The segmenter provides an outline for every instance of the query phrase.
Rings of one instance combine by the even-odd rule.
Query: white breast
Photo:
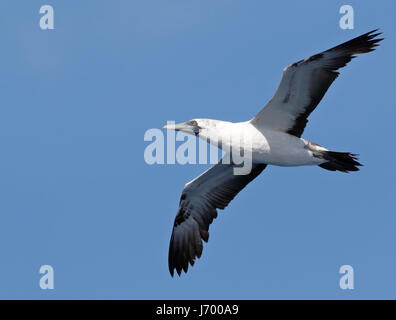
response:
[[[253,163],[264,163],[281,166],[294,166],[320,164],[323,161],[312,156],[312,152],[306,148],[307,141],[292,135],[283,132],[265,128],[259,130],[254,126],[248,122],[241,122],[237,123],[230,123],[216,132],[222,142],[222,147],[223,151],[227,151],[231,148],[243,148],[246,155],[251,155]],[[213,143],[217,140],[213,138]]]

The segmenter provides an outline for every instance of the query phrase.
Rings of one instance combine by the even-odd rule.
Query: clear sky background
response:
[[[0,73],[0,298],[213,299],[317,299],[396,298],[396,168],[395,131],[396,3],[392,1],[232,1],[228,0],[160,1],[14,1],[0,1],[1,28]],[[170,278],[167,265],[168,245],[181,191],[185,183],[201,173],[209,165],[147,165],[142,157],[147,144],[143,139],[146,129],[160,128],[169,120],[180,122],[199,117],[238,121],[249,120],[266,104],[274,92],[286,65],[355,37],[374,28],[380,28],[386,38],[376,52],[360,56],[345,67],[312,116],[303,137],[334,150],[358,153],[364,166],[360,172],[348,174],[330,172],[317,167],[278,168],[270,166],[239,195],[210,227],[211,236],[202,256],[186,276]],[[55,30],[42,31],[39,27],[39,7],[44,4],[53,5],[55,12]],[[355,290],[341,290],[339,286],[339,267],[346,264],[353,266],[355,273]],[[42,290],[39,286],[39,267],[46,264],[53,266],[55,273],[55,290]],[[355,30],[341,30],[339,9],[345,3],[355,8]]]

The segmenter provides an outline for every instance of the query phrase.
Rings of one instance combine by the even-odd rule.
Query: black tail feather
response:
[[[352,171],[359,171],[358,167],[363,165],[356,160],[358,155],[346,152],[342,152],[324,151],[322,155],[324,159],[329,160],[325,163],[318,165],[326,170],[335,171],[347,172]]]

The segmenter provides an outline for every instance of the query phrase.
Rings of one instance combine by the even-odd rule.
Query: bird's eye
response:
[[[198,126],[197,121],[193,120],[193,122],[192,120],[190,124],[193,126],[197,126],[197,124]]]

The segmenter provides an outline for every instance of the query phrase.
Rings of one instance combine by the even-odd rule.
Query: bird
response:
[[[243,136],[249,143],[251,166],[248,174],[235,174],[235,169],[239,166],[231,159],[227,162],[222,159],[203,173],[185,185],[180,198],[178,210],[173,225],[169,248],[168,265],[170,275],[174,277],[174,270],[180,276],[183,270],[186,274],[190,265],[193,266],[196,259],[201,257],[204,242],[208,242],[210,225],[217,216],[217,209],[224,209],[242,189],[259,175],[268,165],[283,166],[292,166],[315,165],[327,170],[345,172],[358,171],[362,164],[358,162],[358,155],[353,153],[331,151],[313,142],[306,140],[301,137],[308,122],[308,117],[317,106],[334,80],[339,76],[339,70],[359,54],[372,52],[384,38],[378,38],[382,33],[376,29],[327,50],[291,64],[284,68],[281,80],[275,93],[265,107],[249,121],[233,122],[209,119],[193,119],[183,123],[165,125],[163,129],[179,131],[196,136],[218,146],[222,150],[233,147],[233,143]]]

